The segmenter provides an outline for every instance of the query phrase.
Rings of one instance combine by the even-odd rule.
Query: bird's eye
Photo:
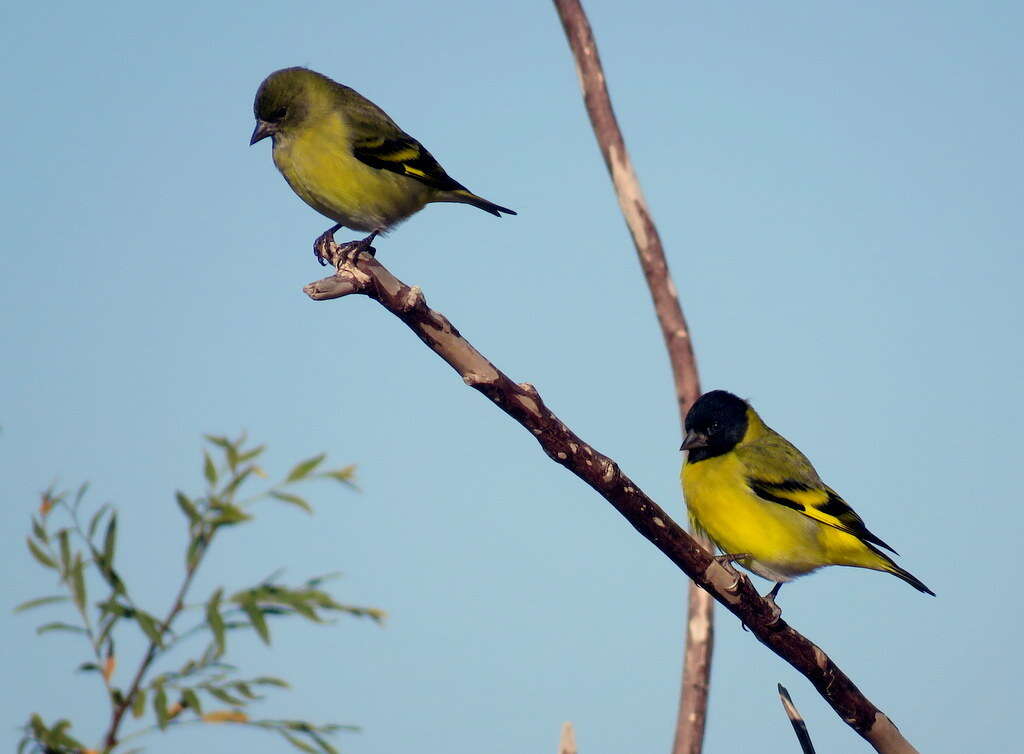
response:
[[[268,115],[268,120],[275,122],[281,120],[285,117],[287,113],[287,108],[281,107],[275,110]]]

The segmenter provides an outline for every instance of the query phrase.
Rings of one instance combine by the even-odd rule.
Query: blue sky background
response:
[[[7,4],[0,12],[0,76],[4,98],[0,395],[4,601],[10,606],[53,588],[22,545],[42,488],[92,481],[91,502],[115,502],[121,510],[121,554],[131,587],[162,614],[178,576],[184,533],[173,490],[200,491],[200,434],[247,432],[271,447],[267,469],[280,476],[294,461],[325,449],[335,464],[358,463],[360,495],[327,484],[308,489],[316,517],[281,506],[222,540],[197,584],[197,597],[222,584],[241,588],[281,565],[290,579],[340,569],[339,598],[388,610],[386,627],[346,619],[331,627],[281,625],[271,649],[240,637],[231,656],[251,673],[278,673],[295,684],[254,712],[362,725],[339,743],[350,754],[420,751],[512,753],[554,751],[562,721],[570,719],[587,754],[669,751],[675,721],[685,578],[595,494],[544,456],[530,436],[473,392],[394,318],[366,299],[311,303],[300,287],[322,275],[309,246],[329,223],[297,200],[272,166],[268,142],[249,148],[252,94],[269,71],[305,64],[359,89],[423,142],[459,181],[521,214],[500,220],[462,205],[431,206],[377,245],[381,258],[514,379],[534,382],[553,410],[681,519],[679,435],[667,363],[642,278],[583,110],[571,60],[552,6],[541,3],[103,3]],[[1004,751],[1018,735],[1020,601],[1014,597],[1024,516],[1019,500],[1023,138],[1022,6],[1009,3],[588,3],[621,124],[660,230],[693,333],[705,387],[738,391],[798,446],[938,597],[926,597],[889,575],[833,568],[787,587],[780,598],[788,621],[821,645],[923,752]],[[788,685],[820,751],[867,751],[802,678],[720,611],[707,751],[797,750],[774,686]],[[0,721],[10,746],[29,713],[73,717],[77,734],[94,742],[107,719],[96,678],[71,673],[85,655],[76,638],[33,635],[36,622],[63,617],[58,608],[0,619],[7,690]],[[213,725],[152,738],[148,751],[282,752],[278,738]],[[121,641],[123,685],[140,640]]]

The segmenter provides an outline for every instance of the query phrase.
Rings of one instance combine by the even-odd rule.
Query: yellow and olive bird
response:
[[[452,178],[419,142],[400,129],[382,109],[352,89],[314,71],[296,66],[271,73],[260,85],[253,104],[256,123],[250,145],[270,136],[273,142],[273,161],[295,193],[307,204],[336,223],[316,240],[313,253],[321,263],[335,232],[344,226],[371,235],[346,246],[348,251],[373,253],[372,240],[432,202],[467,203],[500,217],[502,213],[516,215],[514,211],[481,198]]]
[[[923,582],[896,564],[883,550],[896,551],[867,529],[861,518],[838,494],[823,482],[808,459],[782,436],[767,426],[747,402],[728,392],[716,389],[703,395],[693,404],[685,420],[686,435],[681,450],[687,451],[681,474],[684,495],[692,524],[707,535],[724,554],[720,560],[738,562],[754,573],[777,583],[766,597],[773,601],[783,583],[828,565],[843,565],[883,571],[896,576],[922,592],[935,595]]]

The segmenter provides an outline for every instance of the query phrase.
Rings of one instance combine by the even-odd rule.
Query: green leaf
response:
[[[97,604],[102,613],[114,615],[120,617],[125,617],[130,618],[134,617],[135,610],[129,606],[124,605],[119,602],[113,597]]]
[[[47,633],[55,631],[63,631],[81,634],[85,634],[86,630],[82,627],[61,622],[51,622],[38,627],[36,630],[37,635],[41,635]]]
[[[41,739],[47,735],[49,731],[38,714],[36,713],[31,716],[29,724],[32,729],[33,736],[38,739]]]
[[[302,509],[311,514],[313,513],[313,508],[302,498],[296,495],[272,490],[269,494],[276,499],[292,504]]]
[[[241,606],[246,613],[254,629],[265,644],[270,645],[270,635],[268,626],[264,615],[258,604],[253,600],[246,600],[241,603]]]
[[[48,543],[49,539],[44,526],[41,521],[33,517],[32,520],[32,530],[35,537],[43,543]]]
[[[229,497],[235,494],[238,489],[254,471],[254,467],[249,466],[234,476],[228,484],[224,487],[223,492],[224,495]]]
[[[211,487],[215,486],[217,481],[217,471],[213,461],[209,454],[205,450],[203,451],[204,461],[203,473],[206,480]]]
[[[204,436],[206,440],[220,447],[225,449],[231,446],[231,442],[224,436],[219,436],[207,434]]]
[[[246,701],[229,693],[223,689],[210,685],[202,686],[202,688],[217,699],[227,704],[238,706],[246,705]]]
[[[54,595],[35,599],[24,602],[15,607],[13,611],[15,613],[26,611],[44,605],[68,601],[69,597],[62,595]]]
[[[53,747],[57,747],[65,750],[80,751],[84,748],[80,742],[66,733],[71,726],[70,720],[64,719],[60,719],[54,725],[49,734],[47,744]]]
[[[350,465],[343,468],[326,472],[324,475],[350,486],[354,486],[353,478],[354,478],[357,466],[353,465]]]
[[[282,679],[275,677],[262,676],[254,679],[250,682],[256,685],[264,685],[273,686],[281,688],[289,688],[289,684]]]
[[[105,621],[101,621],[101,629],[97,637],[96,642],[97,645],[101,645],[108,637],[114,626],[118,620],[119,616],[115,615],[110,615]]]
[[[79,610],[85,610],[87,598],[84,571],[84,562],[80,553],[75,553],[74,562],[71,568],[71,586],[73,598]]]
[[[61,572],[66,574],[70,568],[71,560],[69,537],[69,533],[67,529],[61,529],[57,534],[59,547]]]
[[[315,740],[325,754],[338,754],[337,749],[333,746],[321,736],[314,731],[310,731],[309,736]]]
[[[279,733],[293,746],[298,750],[312,754],[317,754],[317,749],[316,749],[290,733],[287,730],[279,729]]]
[[[223,593],[223,589],[217,589],[208,602],[206,606],[206,621],[213,634],[218,649],[218,653],[223,653],[225,648],[225,626],[219,608]]]
[[[132,702],[132,716],[137,719],[142,717],[145,711],[146,695],[146,690],[143,688],[138,688]]]
[[[167,699],[166,692],[162,683],[154,683],[153,707],[157,720],[157,724],[161,730],[166,729],[168,720]]]
[[[194,504],[185,494],[180,491],[176,491],[175,495],[177,503],[179,507],[189,520],[191,526],[201,521],[201,516]]]
[[[289,473],[285,481],[287,483],[295,482],[304,478],[310,474],[326,457],[325,452],[297,464]]]
[[[73,510],[77,510],[84,498],[89,488],[90,484],[89,482],[83,482],[80,486],[76,493],[74,501],[72,505]]]
[[[210,522],[213,526],[220,526],[237,524],[251,519],[250,515],[246,513],[239,507],[231,503],[219,503],[214,507],[217,514]]]
[[[200,700],[197,694],[191,689],[187,688],[182,690],[182,705],[194,711],[196,715],[202,716],[202,708]]]
[[[232,684],[235,690],[243,696],[250,700],[255,700],[261,698],[252,691],[250,686],[247,682],[239,681]]]
[[[225,448],[224,448],[229,469],[233,472],[236,470],[238,463],[239,455],[236,446],[232,443],[228,443]]]
[[[117,516],[115,512],[109,519],[104,538],[103,555],[103,559],[106,566],[113,567],[116,546],[117,528]]]
[[[158,647],[163,648],[163,642],[162,633],[155,618],[142,611],[136,611],[134,617],[142,630],[153,644],[157,645]]]
[[[56,563],[30,538],[26,538],[29,550],[35,559],[42,565],[50,569],[58,570]]]
[[[103,504],[94,514],[91,519],[88,528],[87,538],[91,541],[95,535],[97,529],[103,515],[110,507],[109,504]]]
[[[208,541],[206,534],[200,533],[191,539],[186,554],[186,567],[191,570],[197,566],[205,550],[205,546]]]
[[[101,672],[100,666],[95,663],[90,662],[86,662],[81,664],[76,670],[78,672]]]
[[[257,457],[264,452],[266,445],[260,445],[250,450],[242,453],[241,453],[238,458],[239,463],[244,463]]]

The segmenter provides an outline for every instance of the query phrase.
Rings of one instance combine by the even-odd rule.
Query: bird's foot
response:
[[[339,270],[345,263],[354,263],[357,259],[360,253],[364,252],[375,258],[376,249],[371,244],[380,231],[376,230],[365,238],[360,240],[347,242],[337,247],[337,256],[335,260],[335,265]]]
[[[330,258],[331,248],[335,244],[334,235],[342,226],[341,224],[336,224],[326,231],[314,241],[313,248],[313,252],[315,257],[322,267],[328,265],[326,260]]]
[[[733,554],[725,554],[714,556],[714,560],[726,570],[731,575],[738,579],[740,575],[738,571],[733,566],[734,562],[748,559],[752,556],[748,553],[737,553]]]

